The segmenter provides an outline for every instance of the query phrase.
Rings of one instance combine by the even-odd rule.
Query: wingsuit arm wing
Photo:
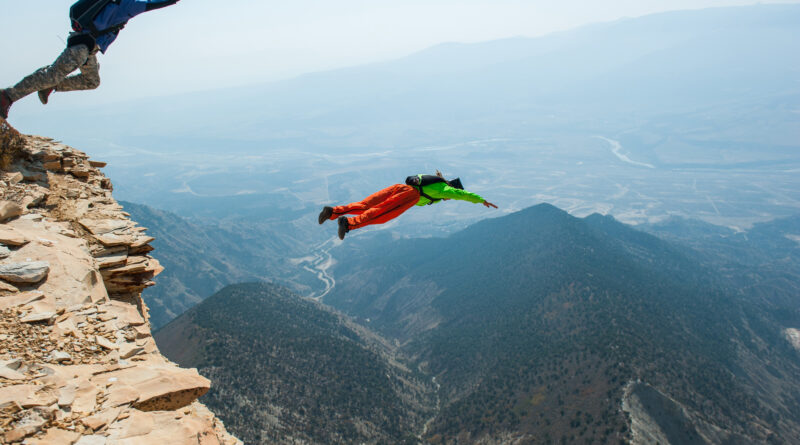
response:
[[[179,0],[163,0],[161,1],[147,1],[146,11],[149,11],[169,6],[176,4]]]
[[[482,203],[486,200],[479,195],[468,191],[455,188],[450,186],[445,183],[441,183],[441,187],[433,198],[462,200],[474,203]]]

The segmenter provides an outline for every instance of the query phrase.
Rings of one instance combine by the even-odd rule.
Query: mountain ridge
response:
[[[522,133],[523,122],[539,123],[537,127],[565,126],[564,115],[587,132],[597,128],[593,120],[600,110],[606,114],[604,128],[626,129],[629,110],[638,110],[650,118],[727,104],[731,97],[748,98],[755,81],[760,87],[758,95],[739,109],[763,108],[765,90],[785,94],[797,90],[789,74],[795,65],[788,55],[796,52],[795,28],[786,25],[800,14],[797,5],[758,5],[656,14],[530,39],[532,49],[521,50],[518,39],[432,48],[394,61],[307,75],[277,83],[224,91],[211,106],[207,94],[162,99],[162,108],[172,116],[201,112],[214,117],[234,134],[242,145],[252,141],[272,141],[282,146],[302,143],[304,149],[333,144],[360,150],[373,145],[408,146],[468,137],[485,137],[489,122],[500,124],[507,135]],[[148,126],[151,135],[183,135],[200,139],[219,138],[201,118],[182,121],[169,120],[173,127],[166,128],[158,115],[152,114]],[[784,131],[754,132],[752,125],[746,127],[751,134],[763,134],[765,140],[791,141]],[[256,100],[263,105],[257,115],[240,113],[241,104]],[[642,58],[678,46],[689,38],[693,43],[654,59]],[[754,46],[749,35],[761,35],[770,52]],[[504,43],[514,43],[507,51],[483,50],[481,45],[500,46]],[[415,134],[407,134],[391,123],[414,124]],[[620,112],[607,115],[612,102]],[[500,55],[513,62],[494,63]],[[469,122],[471,129],[460,128],[457,123]],[[529,51],[527,56],[517,56],[514,51]],[[115,129],[121,137],[129,133],[123,129]],[[628,31],[637,33],[635,39],[625,35]],[[92,116],[103,120],[102,111]],[[380,132],[382,143],[374,138]],[[468,49],[469,56],[458,55]],[[128,107],[135,113],[136,103]],[[774,125],[781,123],[775,114]],[[215,112],[205,113],[212,106]]]
[[[466,434],[470,441],[515,437],[520,440],[563,440],[572,443],[639,437],[700,437],[715,442],[784,441],[800,428],[793,400],[800,363],[783,331],[800,323],[800,316],[787,321],[776,318],[762,301],[731,292],[715,269],[700,265],[691,251],[631,228],[607,216],[593,215],[580,220],[546,203],[497,219],[485,220],[445,239],[398,241],[336,264],[337,288],[324,300],[391,338],[397,338],[407,354],[438,378],[444,407],[427,437],[433,444]],[[631,406],[650,406],[655,412],[632,407],[627,415],[638,419],[633,425],[605,400],[629,401]],[[420,317],[428,317],[423,329],[410,322]],[[635,384],[638,380],[655,389],[657,394]],[[651,432],[641,425],[661,425]],[[419,284],[423,294],[406,284]],[[431,323],[431,310],[438,316]]]

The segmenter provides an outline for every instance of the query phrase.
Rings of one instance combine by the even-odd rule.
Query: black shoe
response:
[[[324,223],[326,221],[330,219],[333,214],[333,208],[329,206],[325,206],[319,215],[318,220],[320,225]]]
[[[4,119],[8,118],[9,109],[13,103],[5,90],[0,90],[0,116]]]
[[[40,101],[43,105],[47,105],[48,103],[49,98],[50,94],[54,91],[54,88],[49,88],[47,89],[38,91],[38,96]]]
[[[350,231],[348,222],[346,217],[343,216],[338,218],[338,235],[341,241],[345,238],[345,234]]]

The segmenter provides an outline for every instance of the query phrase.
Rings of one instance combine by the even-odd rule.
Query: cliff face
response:
[[[140,293],[163,268],[149,255],[151,238],[145,234],[146,229],[136,225],[113,199],[111,182],[98,169],[105,164],[89,160],[85,154],[48,139],[19,135],[0,120],[0,314],[0,443],[105,445],[140,444],[236,444],[241,442],[227,433],[223,425],[197,398],[209,391],[209,381],[192,369],[183,369],[161,356],[151,335],[146,308]]]

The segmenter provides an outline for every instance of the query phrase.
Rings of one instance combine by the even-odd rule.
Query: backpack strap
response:
[[[93,2],[80,1],[74,4],[70,10],[70,17],[73,30],[77,32],[88,32],[92,37],[96,38],[106,34],[118,33],[126,26],[127,21],[111,27],[103,29],[99,29],[95,26],[94,21],[99,14],[110,4],[119,4],[121,0],[98,0]]]
[[[418,190],[421,196],[429,200],[428,206],[438,202],[442,200],[440,199],[433,198],[425,193],[424,194],[423,187],[429,185],[436,183],[442,182],[446,182],[444,179],[437,176],[429,175],[417,175],[407,177],[406,184],[411,186]]]
[[[431,205],[436,203],[437,202],[441,201],[441,199],[436,199],[431,197],[423,192],[421,186],[417,186],[418,190],[420,194],[420,195],[424,197],[430,201],[427,205]]]

